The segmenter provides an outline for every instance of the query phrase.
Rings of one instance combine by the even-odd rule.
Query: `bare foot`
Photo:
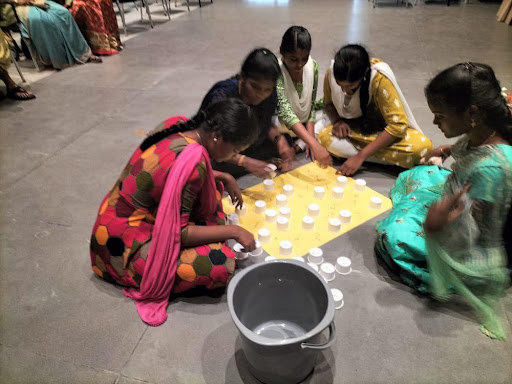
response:
[[[88,62],[95,63],[102,63],[103,61],[101,57],[93,55],[91,55],[91,56],[88,61]]]

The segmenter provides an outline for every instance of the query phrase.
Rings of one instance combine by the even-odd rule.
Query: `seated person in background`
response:
[[[282,57],[280,61],[281,73],[277,81],[278,109],[278,115],[281,126],[280,132],[289,134],[290,136],[299,138],[295,144],[296,153],[302,150],[306,150],[306,157],[311,157],[312,161],[317,161],[320,166],[327,166],[332,165],[332,159],[328,151],[316,140],[314,129],[316,112],[314,107],[316,98],[318,79],[318,63],[310,57],[312,43],[310,34],[306,28],[298,26],[291,26],[283,36],[280,48],[280,53]]]
[[[512,200],[512,114],[500,92],[500,86],[492,69],[485,64],[463,63],[446,69],[432,79],[425,89],[428,105],[434,115],[434,122],[447,138],[462,136],[455,144],[438,147],[427,154],[423,162],[428,163],[430,158],[452,156],[456,162],[452,165],[453,171],[433,165],[418,166],[401,173],[391,191],[393,206],[390,216],[376,225],[378,233],[376,252],[392,269],[396,270],[404,282],[423,293],[429,293],[445,301],[451,293],[457,293],[465,297],[477,313],[484,333],[493,338],[504,339],[504,330],[495,309],[496,300],[503,295],[508,279],[504,241],[510,241],[512,234],[503,232],[508,218],[510,232],[510,208]]]
[[[69,10],[91,49],[95,55],[110,55],[117,54],[122,48],[116,14],[114,9],[112,0],[58,0],[59,3],[66,6]]]
[[[256,142],[244,151],[225,163],[220,164],[213,160],[212,165],[214,169],[229,173],[236,177],[240,176],[248,172],[263,178],[268,177],[272,171],[268,166],[269,160],[280,155],[282,161],[279,164],[281,171],[285,172],[291,169],[295,153],[285,138],[273,124],[272,119],[277,107],[277,96],[275,88],[277,79],[280,73],[278,61],[274,54],[269,49],[259,48],[252,51],[246,58],[238,75],[215,84],[208,92],[201,105],[200,110],[204,109],[214,102],[228,98],[238,98],[252,108],[259,122],[260,133]]]
[[[21,22],[20,28],[22,36],[29,39],[34,52],[45,66],[61,69],[77,64],[82,64],[88,62],[102,63],[102,59],[92,54],[91,50],[70,13],[62,6],[52,1],[46,0],[0,0],[0,18],[8,25],[17,23],[17,19],[13,9],[8,3],[15,4],[15,10]]]
[[[346,45],[339,50],[324,78],[324,98],[325,110],[315,127],[316,134],[324,147],[335,156],[348,158],[340,168],[340,172],[347,176],[354,174],[366,160],[390,164],[411,169],[432,147],[432,141],[422,134],[389,66],[378,59],[370,59],[366,49],[359,45]]]
[[[0,28],[0,78],[5,84],[7,91],[7,97],[14,100],[28,100],[36,97],[29,91],[17,85],[8,74],[8,69],[11,63],[10,36],[7,36]],[[0,92],[0,100],[5,96]]]
[[[201,285],[209,289],[225,286],[233,275],[235,267],[234,253],[226,243],[227,239],[235,239],[248,251],[255,250],[255,240],[251,233],[239,226],[226,224],[221,200],[224,186],[237,207],[243,204],[241,192],[235,180],[231,175],[211,170],[210,157],[219,163],[229,159],[252,144],[259,134],[257,122],[251,109],[238,99],[227,99],[213,104],[188,121],[180,116],[168,119],[164,129],[151,134],[132,155],[127,165],[101,204],[91,237],[90,254],[93,272],[105,280],[130,287],[123,292],[135,301],[142,320],[153,326],[161,325],[167,317],[166,309],[171,291],[179,293]]]

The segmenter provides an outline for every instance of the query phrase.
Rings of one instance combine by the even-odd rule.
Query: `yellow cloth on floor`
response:
[[[392,206],[391,200],[375,191],[368,186],[362,191],[356,191],[355,186],[355,179],[348,178],[347,184],[344,188],[343,198],[337,199],[333,197],[332,190],[337,184],[336,169],[331,167],[321,168],[315,163],[311,162],[274,178],[274,189],[270,191],[265,190],[262,183],[256,185],[242,191],[247,213],[239,217],[240,225],[257,237],[259,229],[266,228],[270,230],[271,238],[270,242],[263,242],[262,246],[268,254],[280,258],[288,258],[307,255],[311,247],[320,247],[324,244],[353,229],[373,218],[389,210]],[[283,187],[287,183],[294,187],[293,196],[288,196],[287,205],[291,211],[291,217],[288,230],[278,230],[275,222],[267,222],[264,213],[255,213],[255,200],[262,200],[266,201],[266,208],[279,212],[279,208],[276,203],[276,195],[283,193]],[[343,223],[339,232],[330,232],[328,223],[330,218],[339,218],[339,210],[351,210],[352,217],[350,223]],[[302,228],[302,218],[308,214],[308,206],[311,202],[319,205],[319,214],[314,219],[314,230],[306,230]],[[280,243],[284,240],[291,241],[293,245],[292,254],[287,256],[279,255]],[[223,207],[225,214],[235,213],[235,208],[228,198],[223,198]],[[317,185],[325,188],[325,197],[321,199],[314,197],[314,189]],[[369,203],[371,197],[379,197],[382,202],[381,208],[371,208]]]
[[[431,140],[420,132],[411,128],[407,128],[404,137],[400,140],[387,147],[376,152],[373,156],[377,160],[405,168],[410,168],[419,163],[420,159],[429,151],[433,148]],[[363,135],[353,130],[348,140],[359,150],[372,142],[378,137],[379,133],[367,135]],[[332,124],[323,130],[318,135],[318,139],[322,145],[328,150],[333,139],[332,132]]]

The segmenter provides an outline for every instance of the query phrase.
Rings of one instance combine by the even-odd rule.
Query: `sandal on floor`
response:
[[[29,91],[19,86],[15,86],[7,90],[7,97],[13,100],[28,100],[36,98],[36,96]]]
[[[95,63],[101,63],[103,62],[102,58],[98,56],[93,55],[89,58],[88,62]]]

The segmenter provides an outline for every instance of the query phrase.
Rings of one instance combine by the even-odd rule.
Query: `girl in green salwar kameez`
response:
[[[421,292],[432,294],[436,299],[446,300],[452,292],[464,296],[475,310],[481,323],[481,331],[490,337],[501,339],[505,337],[502,324],[495,310],[497,301],[503,294],[508,281],[504,240],[512,235],[503,232],[511,208],[512,190],[512,117],[493,71],[488,65],[465,62],[446,69],[429,82],[425,90],[429,106],[435,117],[434,122],[447,138],[461,136],[456,144],[438,147],[425,156],[422,163],[429,164],[434,157],[454,156],[452,171],[435,165],[418,166],[401,174],[391,190],[393,208],[388,218],[377,224],[378,237],[376,245],[377,254],[392,268],[397,271],[404,282]]]

